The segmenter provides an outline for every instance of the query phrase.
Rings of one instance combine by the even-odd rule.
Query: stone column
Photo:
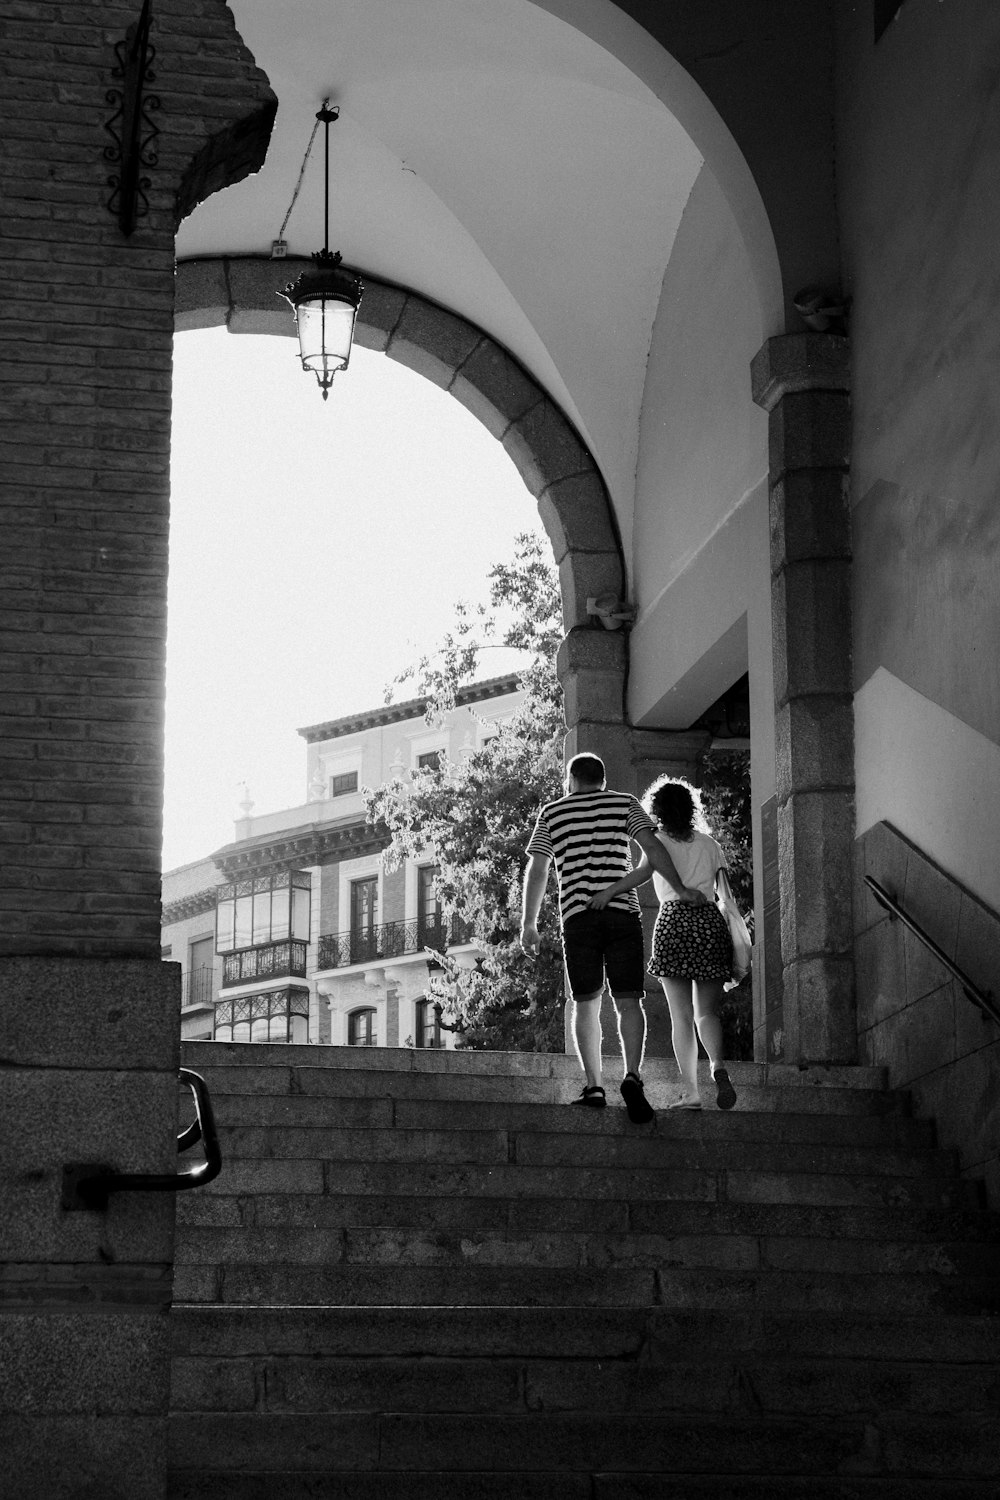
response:
[[[74,8],[37,4],[16,8],[17,45],[7,49],[0,100],[0,181],[7,316],[0,331],[0,535],[4,816],[0,823],[0,1048],[5,1073],[0,1096],[0,1491],[29,1500],[160,1500],[165,1496],[174,1202],[168,1193],[114,1193],[106,1210],[73,1211],[62,1199],[64,1166],[102,1163],[126,1173],[164,1173],[177,1168],[180,965],[160,963],[160,821],[175,229],[198,201],[262,165],[277,102],[237,35],[228,6],[195,0],[157,0],[151,11],[159,134],[136,224],[129,232],[109,209],[109,182],[125,172],[104,155],[114,133],[116,46],[140,17],[139,4],[112,1]]]
[[[853,708],[851,668],[850,520],[848,482],[850,446],[849,343],[845,337],[807,333],[773,338],[764,345],[752,363],[752,398],[769,413],[770,515],[776,746],[776,781],[783,993],[781,1013],[769,1013],[768,1056],[786,1061],[848,1063],[857,1057],[852,937],[852,852],[854,829]]]

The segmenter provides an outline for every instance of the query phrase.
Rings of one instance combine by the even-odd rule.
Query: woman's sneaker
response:
[[[714,1069],[713,1076],[717,1091],[717,1107],[721,1110],[729,1110],[733,1108],[737,1099],[736,1093],[726,1069],[721,1067]]]
[[[655,1112],[646,1099],[642,1082],[636,1073],[629,1072],[625,1077],[620,1088],[630,1121],[634,1123],[647,1123],[655,1118]]]

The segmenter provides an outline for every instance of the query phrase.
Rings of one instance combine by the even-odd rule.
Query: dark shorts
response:
[[[645,962],[642,924],[638,913],[607,908],[601,910],[589,910],[572,915],[563,925],[563,944],[569,990],[572,995],[591,995],[602,991],[606,980],[614,996],[641,995],[645,987]]]

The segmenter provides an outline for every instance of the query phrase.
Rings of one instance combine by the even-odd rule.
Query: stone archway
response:
[[[621,548],[606,487],[593,458],[563,413],[510,353],[479,328],[417,294],[364,275],[365,291],[357,321],[356,342],[398,361],[453,395],[501,442],[536,501],[559,570],[566,635],[557,658],[567,726],[567,753],[585,746],[605,756],[613,782],[630,780],[624,714],[626,643],[624,632],[606,630],[587,609],[587,600],[604,595],[622,598],[624,574]],[[224,325],[232,332],[294,337],[294,319],[278,294],[307,263],[303,260],[233,256],[178,262],[174,327],[179,331]]]

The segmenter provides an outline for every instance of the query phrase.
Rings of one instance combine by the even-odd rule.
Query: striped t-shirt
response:
[[[588,908],[591,896],[631,872],[630,839],[645,829],[653,831],[654,827],[633,795],[607,790],[572,794],[542,805],[526,851],[553,858],[557,874],[562,922]],[[613,898],[608,907],[639,912],[639,903],[635,889]]]

